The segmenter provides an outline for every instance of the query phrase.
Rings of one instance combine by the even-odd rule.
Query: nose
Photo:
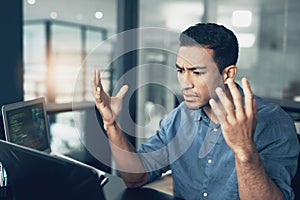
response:
[[[182,89],[186,89],[193,88],[193,83],[192,78],[189,73],[185,72],[185,73],[179,75],[179,81],[181,85]]]

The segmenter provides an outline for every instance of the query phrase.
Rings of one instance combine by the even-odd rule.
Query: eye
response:
[[[194,71],[192,72],[196,75],[203,75],[205,73],[203,72]]]
[[[183,71],[183,69],[177,68],[177,72],[180,73],[184,72]]]

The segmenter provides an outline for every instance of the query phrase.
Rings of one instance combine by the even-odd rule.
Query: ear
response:
[[[234,80],[236,76],[237,72],[237,67],[235,65],[231,65],[225,68],[224,69],[222,72],[221,77],[222,75],[222,79],[225,85],[226,83],[227,85],[227,79],[229,78]]]

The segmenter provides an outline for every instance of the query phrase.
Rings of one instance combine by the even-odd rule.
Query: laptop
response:
[[[3,180],[1,190],[0,199],[10,199],[21,200],[25,199],[38,200],[68,199],[77,200],[87,199],[104,200],[105,196],[101,185],[102,181],[99,177],[97,172],[94,170],[64,159],[53,157],[46,153],[2,140],[0,140],[0,162],[5,171],[5,180]]]
[[[41,97],[36,99],[26,101],[22,101],[5,105],[2,106],[2,112],[5,135],[6,141],[7,141],[24,146],[48,153],[52,152],[51,151],[50,142],[50,134],[47,115],[46,110],[45,97]]]
[[[75,163],[92,169],[98,172],[99,177],[103,177],[106,173],[102,171],[84,163],[61,154],[55,152],[51,152],[50,131],[47,115],[45,99],[44,97],[40,97],[35,99],[7,104],[2,106],[2,112],[4,128],[6,141],[23,146],[46,153],[51,155],[55,157],[59,157],[62,159],[66,159]]]

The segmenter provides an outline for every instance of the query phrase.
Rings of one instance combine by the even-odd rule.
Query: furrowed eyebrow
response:
[[[191,71],[197,70],[200,70],[208,68],[205,66],[194,66],[187,69]]]
[[[184,69],[181,67],[180,67],[177,63],[176,66],[176,68],[180,69]]]
[[[207,67],[205,66],[192,66],[194,67],[187,68],[187,70],[192,71],[196,70],[200,70],[207,69]],[[181,67],[177,64],[176,63],[176,68],[180,69],[184,69],[185,68]]]

